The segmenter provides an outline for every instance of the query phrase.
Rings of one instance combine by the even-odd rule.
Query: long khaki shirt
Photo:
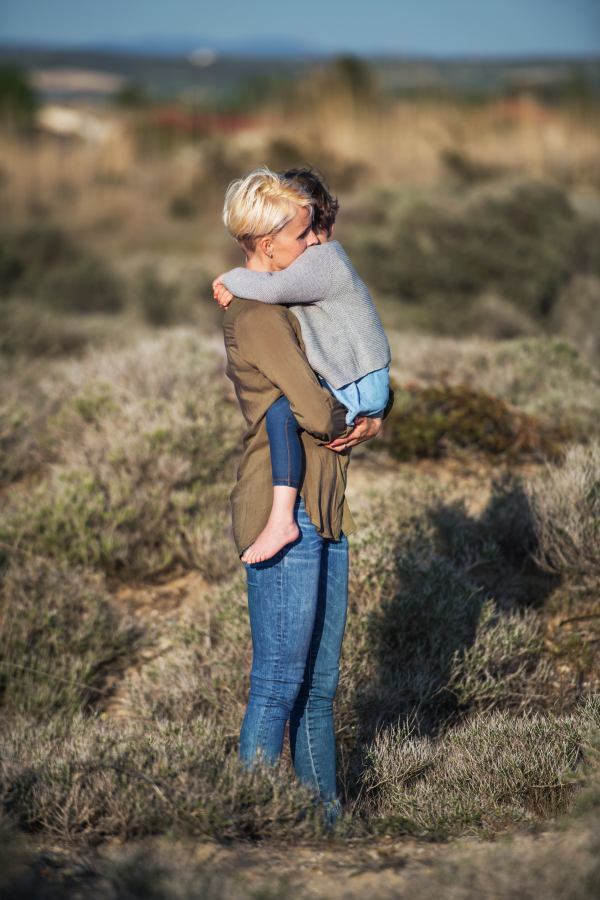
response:
[[[227,357],[227,374],[232,381],[248,428],[243,441],[244,453],[238,470],[236,486],[231,495],[234,539],[240,556],[256,539],[267,523],[273,500],[273,491],[269,444],[266,428],[266,414],[271,405],[284,394],[302,430],[300,436],[303,449],[303,466],[299,492],[304,501],[307,514],[321,536],[336,541],[355,530],[355,526],[345,498],[346,478],[349,459],[347,452],[337,453],[323,446],[350,430],[345,423],[346,410],[319,381],[307,362],[299,322],[286,307],[233,298],[224,317],[224,334]]]

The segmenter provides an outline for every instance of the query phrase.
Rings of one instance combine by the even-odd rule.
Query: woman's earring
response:
[[[272,252],[269,256],[272,260],[273,257],[273,254]]]

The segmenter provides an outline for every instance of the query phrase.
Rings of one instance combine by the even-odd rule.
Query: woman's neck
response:
[[[247,257],[246,260],[246,268],[258,272],[274,272],[274,266],[272,258],[268,257],[262,251],[258,251]]]

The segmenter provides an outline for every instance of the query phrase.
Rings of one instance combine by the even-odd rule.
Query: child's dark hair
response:
[[[329,187],[322,174],[311,166],[297,168],[291,168],[280,174],[287,180],[295,182],[304,186],[315,201],[313,221],[313,230],[318,231],[324,231],[328,233],[333,226],[339,209],[339,201],[330,191]]]

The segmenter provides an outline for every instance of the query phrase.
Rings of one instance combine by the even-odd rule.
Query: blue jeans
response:
[[[339,662],[346,619],[348,583],[348,543],[345,536],[338,542],[320,538],[300,502],[295,506],[300,537],[266,562],[246,566],[249,609],[253,648],[250,698],[240,736],[240,759],[247,764],[258,758],[272,764],[281,757],[286,722],[289,718],[290,746],[294,768],[301,783],[313,786],[323,801],[327,820],[333,823],[341,811],[336,790],[333,702],[339,679]]]
[[[302,467],[302,453],[299,433],[300,429],[297,421],[291,410],[288,398],[283,396],[271,405],[266,415],[266,427],[270,448],[273,486],[287,486],[299,489]]]

